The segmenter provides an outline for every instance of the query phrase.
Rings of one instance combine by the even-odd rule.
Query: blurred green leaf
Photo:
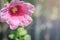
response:
[[[25,35],[24,38],[24,40],[31,40],[31,36],[29,35]]]
[[[9,2],[12,0],[7,0]]]
[[[27,29],[26,31],[23,27],[19,27],[17,30],[18,37],[19,36],[23,36],[27,34]]]
[[[10,34],[9,37],[11,39],[15,39],[15,35],[14,34]]]
[[[16,37],[16,31],[11,31],[9,35],[10,40],[11,39],[15,39]]]

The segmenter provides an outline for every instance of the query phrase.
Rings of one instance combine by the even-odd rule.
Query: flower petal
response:
[[[10,29],[14,30],[15,29],[18,27],[20,22],[18,18],[16,17],[10,17],[8,21],[7,19],[7,24],[11,25],[10,26]]]
[[[32,21],[32,18],[30,16],[26,15],[23,16],[19,18],[21,18],[20,21],[20,25],[24,27],[28,26]]]
[[[32,21],[32,18],[30,16],[26,15],[22,16],[14,17],[16,16],[9,18],[10,19],[6,22],[10,25],[10,29],[14,30],[15,29],[19,26],[25,27],[29,25]]]
[[[23,3],[25,4],[27,9],[28,9],[27,14],[30,15],[33,13],[34,13],[35,9],[34,5],[33,5],[29,3]]]
[[[2,8],[0,11],[0,22],[4,22],[8,19],[8,15],[9,16],[6,8]]]
[[[16,5],[20,5],[24,3],[24,1],[14,0],[12,0],[10,3],[10,7],[12,7]]]

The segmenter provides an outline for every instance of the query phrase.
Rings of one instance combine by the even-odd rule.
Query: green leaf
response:
[[[27,34],[27,30],[20,30],[20,32],[17,32],[18,37],[19,36],[23,36]]]
[[[25,30],[23,27],[19,27],[17,30],[17,32],[19,32]]]
[[[16,36],[16,31],[11,31],[9,35],[10,40],[11,39],[15,39],[17,35]]]
[[[15,38],[15,40],[20,40],[17,38]]]
[[[24,38],[24,40],[31,40],[31,36],[29,35],[25,35]]]
[[[14,39],[15,39],[15,35],[13,34],[11,34],[10,33],[9,38]]]

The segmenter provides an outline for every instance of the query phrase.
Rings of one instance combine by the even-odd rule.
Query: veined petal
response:
[[[27,9],[28,9],[27,14],[32,15],[30,14],[34,13],[35,9],[34,5],[33,5],[29,3],[23,3],[25,4]]]
[[[14,25],[10,25],[10,29],[13,30],[14,30],[19,26]]]
[[[18,18],[16,17],[10,17],[8,21],[7,19],[7,24],[9,24],[11,30],[12,29],[13,30],[17,28],[18,27],[20,22]]]
[[[30,16],[26,15],[22,16],[14,17],[16,16],[9,18],[10,19],[6,22],[10,25],[10,29],[14,30],[15,29],[19,26],[25,27],[29,25],[32,21],[32,18]]]
[[[20,5],[24,3],[24,1],[14,0],[12,0],[10,4],[10,7],[12,7],[16,5]]]
[[[32,21],[32,18],[30,16],[26,15],[23,16],[19,18],[21,18],[20,21],[20,25],[24,27],[28,26]]]
[[[2,8],[0,11],[0,22],[6,22],[4,21],[8,20],[8,15],[9,17],[8,12],[6,8]]]

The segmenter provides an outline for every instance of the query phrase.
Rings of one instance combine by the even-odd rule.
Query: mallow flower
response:
[[[0,11],[0,22],[6,22],[10,27],[10,29],[14,30],[15,29],[19,26],[25,27],[29,25],[32,21],[31,14],[32,16],[32,12],[33,14],[35,9],[34,5],[31,4],[23,1],[15,0],[11,0],[11,2],[9,3],[5,3],[4,6]]]

